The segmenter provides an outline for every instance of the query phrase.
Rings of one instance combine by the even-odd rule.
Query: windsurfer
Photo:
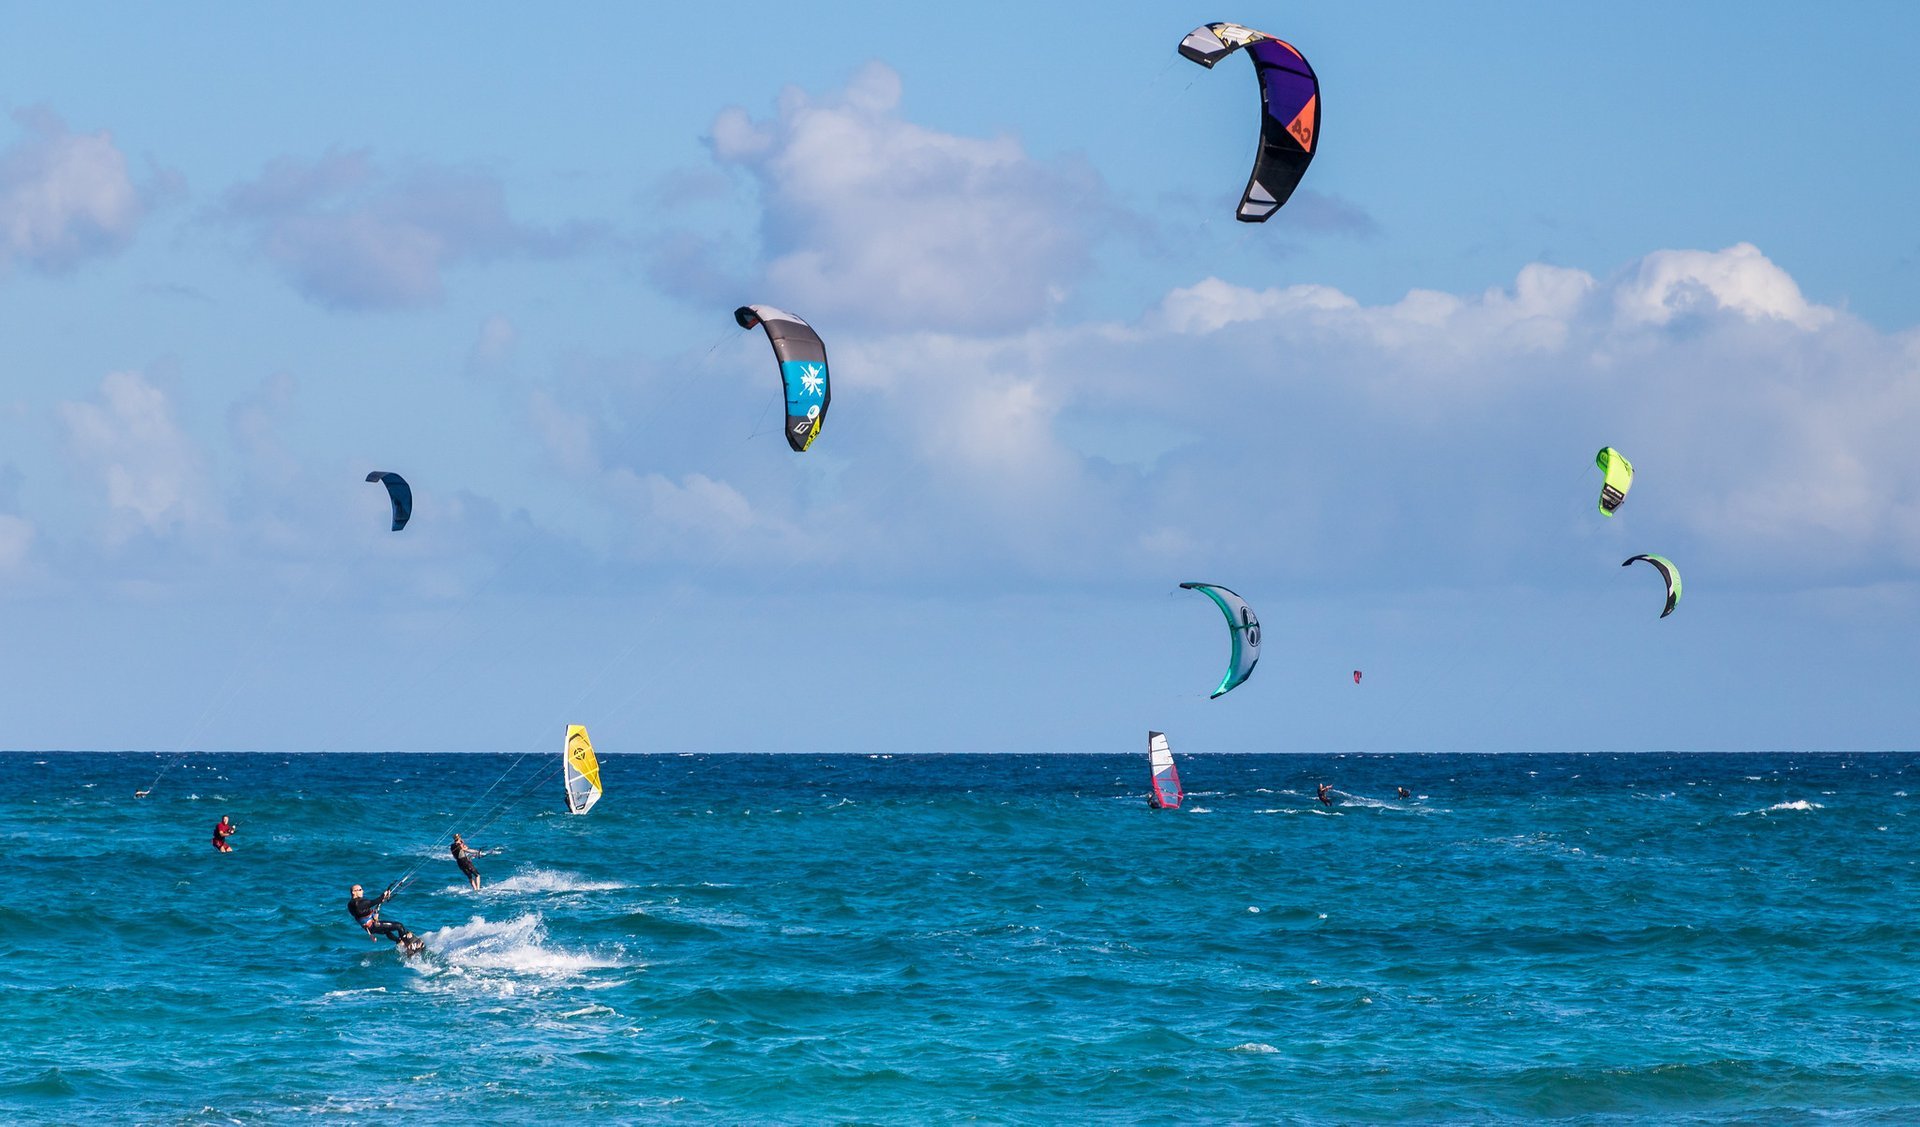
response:
[[[394,891],[391,886],[379,896],[370,898],[364,895],[362,886],[356,884],[350,887],[350,898],[347,908],[355,920],[368,934],[370,938],[387,937],[405,952],[411,953],[420,949],[424,945],[405,925],[397,921],[382,921],[379,916],[380,907],[393,897]]]

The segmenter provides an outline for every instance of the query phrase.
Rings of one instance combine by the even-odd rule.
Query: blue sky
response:
[[[100,9],[0,6],[0,481],[0,745],[26,748],[536,750],[583,722],[607,751],[1135,750],[1150,725],[1192,751],[1910,748],[1920,585],[1920,221],[1911,205],[1920,122],[1903,52],[1920,18],[1908,5],[1610,5],[1347,5],[1224,12],[1103,3],[1032,20],[1029,6],[746,5],[712,19],[647,5],[574,5],[535,18],[511,6]],[[1291,39],[1322,75],[1322,149],[1293,203],[1263,227],[1231,220],[1253,148],[1257,96],[1240,59],[1206,72],[1175,56],[1182,33],[1224,15]],[[833,359],[834,405],[815,448],[794,456],[781,439],[772,357],[729,314],[749,300],[794,309],[820,328]],[[1232,585],[1262,613],[1267,650],[1251,682],[1215,702],[1225,631],[1188,578]],[[1626,450],[1640,474],[1619,518],[1596,514],[1595,448]],[[1663,622],[1653,573],[1618,562],[1640,551],[1672,556],[1686,575],[1686,601]],[[418,497],[414,525],[394,537],[368,469],[404,472]]]

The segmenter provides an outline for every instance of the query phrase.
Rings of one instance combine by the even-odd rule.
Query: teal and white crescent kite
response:
[[[1645,561],[1658,570],[1665,580],[1667,591],[1665,607],[1660,617],[1664,618],[1672,613],[1681,597],[1682,583],[1677,567],[1669,560],[1662,556],[1646,554],[1629,557],[1621,566],[1625,567],[1636,561]]]
[[[1259,659],[1260,627],[1258,620],[1246,602],[1232,590],[1216,584],[1196,582],[1182,582],[1180,588],[1199,591],[1211,599],[1225,616],[1230,629],[1232,651],[1229,667],[1219,686],[1212,693],[1210,698],[1217,698],[1233,689],[1249,677]]]

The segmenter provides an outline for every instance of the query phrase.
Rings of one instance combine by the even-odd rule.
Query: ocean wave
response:
[[[323,1000],[328,999],[387,993],[386,987],[380,987],[345,989],[327,991],[321,996]]]
[[[623,882],[590,879],[579,874],[560,870],[531,868],[490,883],[484,883],[480,891],[482,895],[494,895],[540,893],[577,893],[614,891],[631,887]],[[467,885],[454,886],[454,891],[467,891]]]
[[[1785,812],[1790,811],[1803,812],[1824,809],[1824,805],[1803,800],[1777,803],[1762,810],[1742,812],[1741,816],[1747,816],[1756,814],[1762,816],[1772,812]]]
[[[490,921],[477,915],[467,923],[424,933],[428,957],[409,963],[427,980],[475,980],[496,987],[498,992],[513,993],[511,980],[571,980],[591,971],[623,968],[633,965],[623,957],[550,947],[543,918],[535,912],[501,921]]]
[[[51,1067],[30,1078],[14,1082],[0,1084],[0,1095],[27,1097],[70,1097],[78,1094],[79,1089],[59,1067]]]
[[[1229,1051],[1236,1052],[1259,1054],[1275,1054],[1281,1051],[1274,1046],[1263,1042],[1246,1042],[1232,1047]]]

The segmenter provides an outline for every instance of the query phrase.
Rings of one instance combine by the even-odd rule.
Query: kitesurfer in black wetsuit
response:
[[[1322,783],[1318,785],[1318,792],[1317,796],[1318,800],[1323,806],[1332,807],[1334,804],[1331,797],[1331,788],[1330,784]]]
[[[1397,787],[1397,794],[1400,799],[1405,800],[1412,798],[1409,790],[1403,786]]]
[[[420,941],[405,925],[397,921],[384,921],[379,918],[380,907],[392,897],[394,890],[390,887],[377,898],[366,897],[361,886],[357,884],[351,887],[348,910],[355,920],[371,937],[384,936],[404,950],[419,948]]]
[[[461,871],[468,879],[472,889],[478,891],[481,886],[481,877],[471,859],[486,854],[469,848],[457,832],[452,839],[450,851],[459,866]]]

